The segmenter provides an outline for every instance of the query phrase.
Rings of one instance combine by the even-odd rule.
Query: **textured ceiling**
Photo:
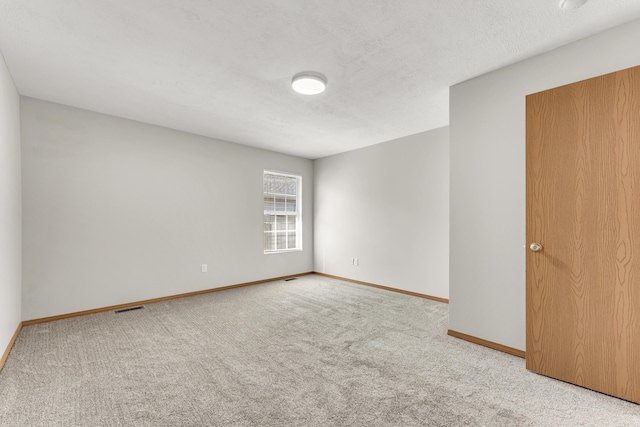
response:
[[[640,17],[640,0],[592,0],[578,10],[564,11],[558,7],[559,0],[323,0],[55,0],[0,0],[0,47],[20,94],[253,146],[309,158],[317,158],[448,125],[448,86]],[[306,69],[321,72],[330,79],[326,93],[314,96],[300,96],[290,89],[291,76]]]

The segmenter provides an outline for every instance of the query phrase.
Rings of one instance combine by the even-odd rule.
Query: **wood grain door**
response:
[[[526,267],[526,365],[529,370],[634,402],[640,403],[640,66],[527,96],[526,168],[527,186],[526,230],[527,244]],[[539,242],[542,248],[536,252],[528,247]]]

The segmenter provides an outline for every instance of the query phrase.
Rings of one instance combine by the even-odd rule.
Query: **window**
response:
[[[301,192],[301,176],[265,170],[263,176],[264,236],[264,253],[270,253],[302,249]]]

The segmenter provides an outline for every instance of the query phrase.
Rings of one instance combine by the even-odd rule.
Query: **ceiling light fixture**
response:
[[[327,83],[327,78],[322,74],[317,72],[307,71],[306,72],[302,72],[295,75],[292,80],[291,85],[294,91],[301,94],[308,95],[313,95],[321,93],[325,90]]]
[[[588,0],[561,0],[559,4],[559,7],[564,10],[572,10],[577,9],[581,7],[585,4],[586,4]]]

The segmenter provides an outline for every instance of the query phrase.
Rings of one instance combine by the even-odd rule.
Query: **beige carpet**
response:
[[[104,313],[23,328],[0,377],[0,426],[520,426],[640,426],[640,406],[527,372],[521,359],[446,336],[449,308],[444,304],[316,276],[306,276],[290,282],[282,281],[149,305],[144,309],[120,314]]]

